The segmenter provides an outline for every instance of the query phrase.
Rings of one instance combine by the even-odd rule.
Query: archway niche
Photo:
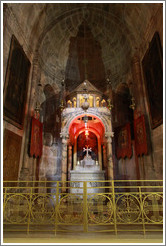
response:
[[[77,159],[79,162],[83,160],[84,159],[86,155],[86,151],[82,151],[87,147],[91,149],[90,153],[88,153],[91,157],[92,160],[97,162],[99,158],[98,155],[98,139],[96,135],[91,130],[87,129],[88,130],[85,130],[81,133],[79,135],[77,139]]]
[[[86,170],[88,174],[88,166],[91,166],[89,170],[94,169],[94,172],[102,173],[102,177],[100,176],[98,180],[108,179],[111,180],[114,178],[113,169],[112,146],[112,138],[113,136],[110,112],[107,108],[102,109],[102,113],[98,111],[94,108],[89,108],[86,113],[80,108],[66,108],[62,114],[62,127],[61,131],[62,143],[62,181],[71,180],[71,175],[77,171],[81,173],[80,179],[78,179],[83,181],[84,177],[85,178],[83,174]],[[87,117],[89,121],[85,122],[85,117]]]

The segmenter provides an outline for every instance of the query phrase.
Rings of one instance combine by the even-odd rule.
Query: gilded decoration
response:
[[[82,222],[83,218],[83,203],[81,198],[80,197],[73,194],[68,194],[61,199],[59,203],[59,215],[60,221],[68,223],[77,223]]]
[[[109,195],[101,194],[103,195],[95,195],[91,197],[90,198],[88,201],[88,213],[90,220],[91,221],[95,223],[105,223],[110,221],[112,217],[113,213],[113,205],[111,197],[107,196]]]
[[[150,227],[152,231],[162,231],[163,223],[163,206],[162,181],[156,180],[144,181],[143,186],[139,180],[126,181],[122,180],[112,181],[103,180],[105,181],[97,181],[92,189],[96,189],[97,193],[90,193],[90,188],[89,181],[65,182],[65,191],[62,192],[62,181],[42,181],[35,183],[34,182],[20,181],[18,187],[17,184],[12,185],[11,182],[4,182],[4,199],[3,207],[4,231],[16,230],[17,231],[21,223],[22,229],[28,233],[32,231],[61,231],[63,230],[73,232],[79,231],[88,232],[93,231],[94,227],[96,232],[98,231],[112,231],[116,234],[120,231],[132,231],[135,225],[138,227],[136,231],[146,234]],[[71,191],[78,187],[82,192],[75,194]]]
[[[135,194],[127,194],[119,196],[117,200],[116,199],[117,213],[118,219],[120,222],[127,223],[132,223],[138,221],[141,215],[141,210],[140,206],[139,197]]]

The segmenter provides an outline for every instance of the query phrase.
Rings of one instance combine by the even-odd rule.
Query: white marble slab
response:
[[[95,170],[93,169],[91,170],[87,168],[79,167],[79,170],[74,170],[70,171],[71,177],[71,181],[76,181],[71,184],[72,189],[71,187],[70,191],[71,193],[80,194],[84,193],[83,192],[83,182],[81,181],[88,181],[87,184],[88,189],[87,190],[88,193],[102,193],[104,192],[104,188],[97,188],[105,185],[104,182],[96,182],[99,181],[105,180],[105,171]],[[93,166],[96,168],[98,168],[98,166]]]

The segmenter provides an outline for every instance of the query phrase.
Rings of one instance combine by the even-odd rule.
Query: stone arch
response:
[[[111,114],[103,110],[103,112],[99,112],[98,110],[91,108],[87,110],[86,114],[87,114],[93,117],[97,117],[102,123],[104,127],[105,131],[105,133],[110,132],[112,132],[111,115]],[[85,115],[85,111],[81,110],[83,109],[79,110],[77,108],[77,111],[75,111],[69,115],[67,115],[65,116],[65,109],[63,113],[63,114],[65,117],[67,119],[64,119],[65,123],[64,124],[64,129],[63,127],[62,132],[68,134],[70,129],[70,126],[74,120],[75,120],[79,117]]]
[[[98,139],[100,137],[99,133],[93,129],[89,128],[91,129],[88,129],[88,131],[94,133]],[[80,134],[86,131],[84,130],[86,129],[83,129],[79,131],[76,135],[76,140]]]
[[[84,116],[86,113],[86,115],[94,117],[98,119],[102,125],[103,129],[102,137],[103,139],[100,138],[100,142],[98,142],[99,151],[98,159],[99,157],[99,164],[102,171],[102,144],[105,144],[107,151],[104,153],[106,153],[105,158],[105,162],[104,166],[107,165],[107,176],[109,180],[110,180],[114,179],[113,166],[112,142],[112,138],[114,135],[112,131],[111,113],[110,112],[107,108],[102,108],[100,107],[99,109],[95,108],[89,108],[86,112],[81,108],[67,108],[63,110],[62,115],[62,124],[61,135],[60,133],[62,140],[62,180],[65,181],[67,176],[67,150],[72,143],[73,147],[73,164],[74,168],[76,167],[77,163],[77,154],[76,156],[77,150],[76,141],[72,142],[70,142],[70,128],[74,122],[78,118]],[[76,133],[76,132],[73,131],[74,137]]]

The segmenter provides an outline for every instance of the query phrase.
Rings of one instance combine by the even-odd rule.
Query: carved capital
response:
[[[60,135],[61,138],[64,139],[68,139],[69,138],[69,134],[65,132],[61,132]]]
[[[114,132],[113,132],[109,131],[111,132],[106,132],[105,135],[106,139],[108,137],[114,137]]]
[[[114,137],[114,132],[106,132],[105,135],[106,139],[107,137],[107,142],[110,141],[112,142],[112,138]]]
[[[68,140],[69,138],[69,134],[65,132],[61,132],[60,135],[60,136],[62,139],[62,144],[67,145]]]

